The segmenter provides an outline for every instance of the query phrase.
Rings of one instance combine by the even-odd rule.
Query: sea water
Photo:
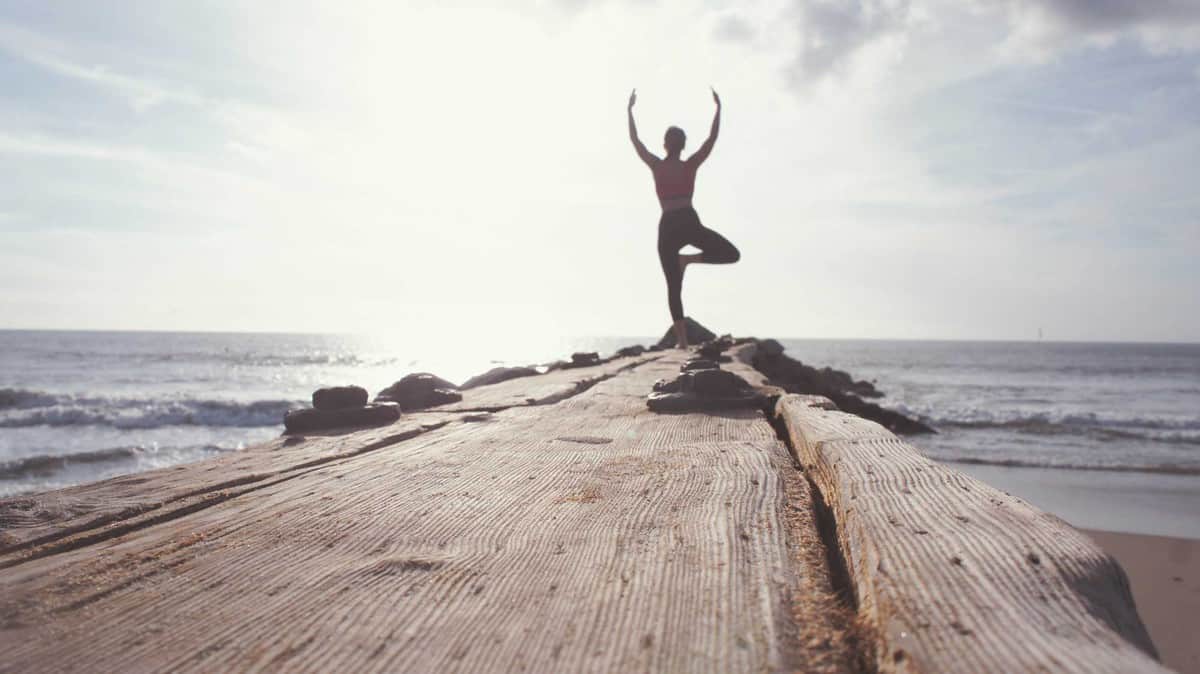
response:
[[[373,393],[411,371],[429,371],[456,382],[495,366],[544,363],[581,350],[609,353],[626,344],[652,342],[650,337],[503,339],[497,335],[440,337],[423,341],[399,338],[296,334],[0,331],[0,496],[69,485],[196,460],[240,449],[279,435],[285,410],[306,404],[313,389],[326,385],[359,384]],[[1099,469],[1155,476],[1200,476],[1200,345],[877,341],[853,340],[781,340],[791,356],[816,367],[829,365],[874,382],[886,395],[875,402],[927,421],[940,432],[909,439],[933,458],[965,465],[1027,466],[1067,470]]]

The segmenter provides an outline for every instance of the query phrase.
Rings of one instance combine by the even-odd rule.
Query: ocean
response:
[[[0,497],[64,486],[191,461],[240,449],[279,435],[285,410],[308,402],[311,391],[320,386],[353,383],[375,392],[409,372],[429,371],[456,382],[495,366],[548,362],[582,349],[609,353],[626,344],[653,342],[650,337],[520,340],[441,338],[418,342],[392,338],[305,334],[0,331]],[[828,365],[874,382],[886,395],[875,402],[930,422],[940,433],[909,439],[933,458],[966,466],[1009,466],[1082,471],[1090,469],[1200,480],[1200,345],[780,339],[790,356],[817,367]]]

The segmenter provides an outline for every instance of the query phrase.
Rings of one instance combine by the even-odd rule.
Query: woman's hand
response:
[[[628,109],[632,109],[636,102],[636,87],[631,93],[628,104]]]
[[[721,106],[721,102],[719,96],[715,90],[710,85],[710,91],[711,89],[714,102],[719,109]]]

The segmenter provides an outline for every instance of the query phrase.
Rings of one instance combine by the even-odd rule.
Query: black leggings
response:
[[[680,270],[678,255],[683,246],[691,245],[702,250],[701,262],[711,264],[728,264],[737,262],[740,258],[740,253],[732,243],[718,233],[702,225],[696,212],[691,206],[663,213],[659,223],[658,250],[661,265],[667,282],[669,307],[673,321],[684,318],[681,296],[683,274]]]

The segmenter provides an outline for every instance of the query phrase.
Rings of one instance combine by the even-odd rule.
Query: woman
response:
[[[662,210],[658,234],[658,251],[668,290],[668,301],[678,348],[688,348],[687,334],[681,298],[682,279],[687,265],[692,263],[729,264],[739,261],[740,253],[729,241],[716,232],[703,226],[692,204],[696,171],[711,153],[719,131],[721,104],[718,94],[713,90],[713,99],[717,107],[709,136],[698,151],[685,160],[680,157],[687,139],[683,130],[673,126],[667,129],[664,139],[666,157],[661,159],[648,151],[638,137],[632,110],[636,102],[636,88],[631,94],[628,105],[629,134],[637,154],[651,169]],[[699,249],[701,253],[689,255],[680,254],[680,249],[689,244]]]

